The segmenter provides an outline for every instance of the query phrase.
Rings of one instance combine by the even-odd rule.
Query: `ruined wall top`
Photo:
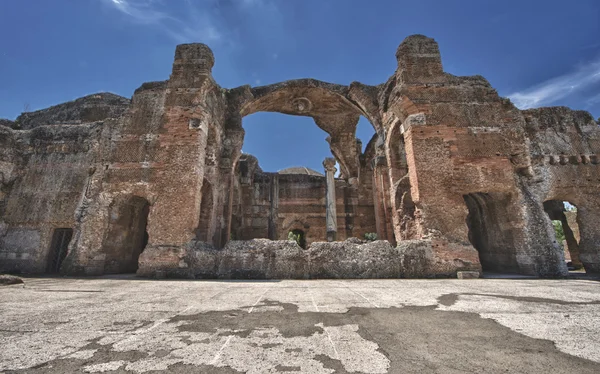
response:
[[[193,88],[200,87],[206,82],[206,78],[210,75],[215,62],[213,51],[207,45],[200,43],[192,43],[190,44],[181,44],[176,47],[175,56],[171,76],[169,81],[169,85],[174,88]]]
[[[77,124],[94,122],[104,120],[108,118],[117,118],[123,115],[129,107],[131,100],[121,96],[110,93],[98,93],[90,95],[71,101],[33,112],[22,113],[14,122],[12,127],[16,129],[27,130],[46,125]]]
[[[421,35],[412,35],[404,39],[404,40],[397,49],[396,56],[398,63],[398,71],[400,75],[402,83],[410,84],[413,83],[437,83],[444,79],[444,75],[438,43],[434,39]]]
[[[11,128],[15,126],[15,122],[7,119],[0,118],[0,126],[5,126]]]

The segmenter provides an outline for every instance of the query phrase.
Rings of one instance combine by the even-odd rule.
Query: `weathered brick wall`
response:
[[[233,215],[232,238],[236,240],[246,240],[258,238],[268,238],[274,240],[286,240],[290,231],[301,230],[305,233],[307,245],[315,241],[327,241],[326,222],[326,177],[317,175],[280,173],[264,173],[258,168],[257,161],[253,156],[244,155],[244,159],[238,167],[236,173]],[[361,172],[363,177],[356,189],[343,179],[336,180],[337,240],[343,240],[350,237],[363,238],[365,233],[376,232],[373,199],[369,170],[365,166]]]
[[[222,135],[224,104],[222,92],[209,74],[214,62],[211,51],[204,44],[178,45],[170,81],[146,83],[135,92],[130,110],[112,125],[103,138],[103,157],[97,166],[92,191],[87,200],[76,231],[76,236],[65,272],[95,274],[106,272],[110,263],[122,261],[131,256],[131,243],[110,241],[106,234],[124,229],[111,212],[120,211],[119,204],[132,205],[136,210],[131,217],[140,217],[144,204],[130,203],[135,199],[148,205],[147,220],[147,248],[167,251],[184,245],[195,238],[200,225],[203,182],[211,178],[210,171],[217,159]],[[143,227],[135,229],[135,242],[140,243]],[[205,237],[212,238],[214,233],[205,233]],[[132,236],[123,232],[124,239]],[[136,223],[146,221],[136,218]],[[216,203],[210,211],[216,211]],[[219,189],[215,182],[212,188]],[[217,189],[216,194],[225,192]],[[215,230],[214,224],[209,230]]]
[[[496,265],[495,270],[540,274],[557,275],[566,273],[566,267],[552,241],[549,222],[545,215],[541,202],[531,198],[522,181],[532,178],[532,168],[523,114],[506,99],[500,98],[486,80],[480,76],[468,77],[456,77],[443,72],[438,46],[433,40],[422,36],[411,36],[402,43],[397,52],[398,70],[385,86],[380,97],[381,108],[388,110],[382,115],[389,134],[393,134],[393,126],[399,126],[404,139],[410,185],[410,194],[415,206],[416,232],[422,237],[444,237],[450,242],[469,248],[476,242],[484,242],[486,263]],[[391,161],[392,147],[388,144],[386,151]],[[457,250],[455,246],[446,248],[449,252]],[[391,170],[390,177],[401,173]],[[477,231],[476,226],[484,228]]]

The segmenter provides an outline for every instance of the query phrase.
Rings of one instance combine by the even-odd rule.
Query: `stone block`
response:
[[[457,274],[457,278],[460,279],[476,279],[480,277],[480,273],[476,271],[458,271]]]

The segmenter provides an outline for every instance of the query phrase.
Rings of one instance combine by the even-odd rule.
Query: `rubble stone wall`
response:
[[[162,277],[202,279],[346,279],[436,277],[456,277],[457,271],[480,271],[479,264],[445,258],[443,252],[438,251],[436,241],[428,240],[405,241],[396,248],[386,241],[365,242],[353,237],[345,241],[329,242],[314,242],[306,250],[301,248],[293,241],[281,240],[255,239],[247,241],[230,241],[221,251],[201,242],[192,243],[185,247],[166,251],[153,249],[144,251],[140,257],[140,266],[137,275],[147,277]]]
[[[65,103],[53,106],[49,108],[32,112],[26,112],[17,117],[12,126],[17,129],[28,130],[40,126],[89,123],[100,121],[110,118],[118,118],[129,108],[130,100],[115,94],[103,92],[90,95]]]
[[[42,126],[26,131],[3,131],[5,139],[12,138],[14,156],[12,165],[3,164],[3,182],[4,188],[3,213],[0,217],[0,224],[4,227],[0,232],[0,270],[8,271],[43,272],[49,260],[50,242],[55,228],[73,228],[75,224],[75,212],[87,185],[90,168],[98,154],[97,145],[103,122],[98,122],[80,126]]]

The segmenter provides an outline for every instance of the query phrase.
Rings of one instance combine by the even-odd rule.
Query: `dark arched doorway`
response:
[[[304,231],[300,229],[293,229],[295,230],[291,230],[288,234],[288,240],[292,240],[296,242],[301,248],[306,249],[306,236]]]
[[[511,195],[502,193],[471,193],[463,196],[465,202],[469,212],[466,219],[469,240],[478,252],[481,265],[484,271],[519,273],[519,267],[516,259],[514,235],[510,221],[515,212],[509,212],[508,208],[511,204]]]
[[[106,256],[105,261],[104,273],[108,274],[136,272],[138,265],[138,258],[147,245],[149,237],[146,231],[150,205],[146,199],[136,196],[127,196],[129,197],[118,198],[114,200],[109,209],[109,226],[103,244],[103,251]]]

